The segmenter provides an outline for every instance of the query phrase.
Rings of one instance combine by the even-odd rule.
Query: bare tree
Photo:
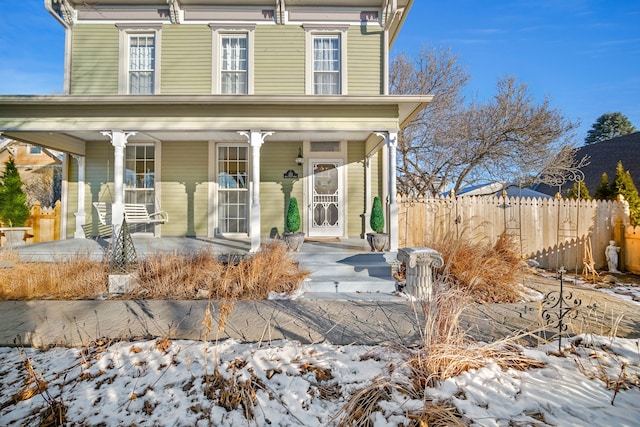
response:
[[[538,175],[563,148],[570,146],[570,139],[577,124],[566,119],[559,110],[552,108],[548,99],[537,103],[525,84],[518,84],[512,76],[498,80],[496,95],[486,103],[466,102],[461,93],[469,78],[465,69],[458,65],[458,58],[447,51],[423,48],[414,62],[401,54],[392,64],[391,85],[395,94],[428,93],[435,95],[434,101],[401,132],[399,140],[398,191],[405,194],[437,194],[449,188],[457,191],[466,186],[488,181],[501,180],[521,183]]]

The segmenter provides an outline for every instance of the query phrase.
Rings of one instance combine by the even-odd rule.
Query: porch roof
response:
[[[115,130],[136,131],[130,142],[169,141],[247,141],[237,131],[245,130],[273,131],[280,141],[321,140],[367,140],[374,131],[396,130],[403,127],[431,101],[434,96],[269,96],[253,95],[237,96],[215,95],[115,95],[99,96],[54,95],[50,96],[0,96],[0,132],[6,137],[83,156],[86,141],[108,141],[101,131]]]

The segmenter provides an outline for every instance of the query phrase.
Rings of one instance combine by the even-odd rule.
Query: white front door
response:
[[[313,172],[311,175],[310,184],[309,225],[309,235],[314,236],[337,237],[343,236],[344,232],[344,212],[343,189],[342,160],[310,160],[310,167]]]

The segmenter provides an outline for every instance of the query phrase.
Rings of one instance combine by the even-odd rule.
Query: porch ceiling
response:
[[[85,141],[109,141],[101,132],[111,130],[136,131],[136,135],[129,138],[129,142],[172,141],[223,141],[227,142],[246,141],[246,137],[239,135],[238,131],[251,130],[272,131],[275,135],[270,139],[281,141],[321,140],[330,141],[341,140],[364,141],[375,131],[395,130],[402,127],[431,100],[433,96],[345,96],[327,97],[305,96],[170,96],[18,96],[0,97],[0,131],[6,137],[74,154],[84,155]]]

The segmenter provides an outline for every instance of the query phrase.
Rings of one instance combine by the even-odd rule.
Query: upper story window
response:
[[[253,94],[254,90],[253,83],[253,44],[255,28],[255,24],[210,24],[213,34],[213,53],[212,90],[214,94]]]
[[[154,34],[129,34],[129,68],[128,75],[129,87],[128,94],[154,94],[155,68],[155,58],[156,50]]]
[[[161,49],[160,43],[161,25],[148,25],[121,24],[117,25],[120,32],[120,59],[119,94],[153,94],[160,93],[160,58],[159,53]]]
[[[313,36],[313,93],[319,95],[332,95],[341,93],[341,80],[340,76],[341,68],[341,56],[340,35],[328,35],[326,36]]]
[[[221,44],[221,57],[220,61],[221,83],[221,94],[247,94],[248,84],[247,86],[248,70],[248,59],[247,34],[224,34],[220,36]]]
[[[348,25],[339,25],[330,27],[314,24],[305,24],[306,36],[306,93],[310,95],[342,95],[347,94],[347,41]]]

